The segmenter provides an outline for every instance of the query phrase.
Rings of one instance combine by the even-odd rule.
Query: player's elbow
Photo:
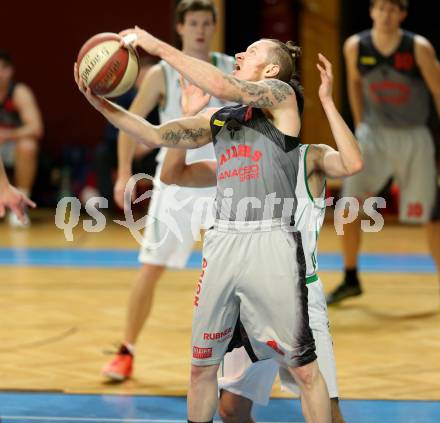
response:
[[[346,165],[346,170],[347,172],[345,176],[351,176],[360,172],[361,171],[362,171],[364,164],[362,158],[359,158],[359,159],[352,161],[347,167]]]
[[[158,127],[150,125],[146,131],[142,131],[139,135],[141,136],[136,137],[136,141],[152,149],[161,147],[165,145],[165,141],[163,135]]]
[[[163,168],[160,175],[160,180],[164,183],[168,185],[177,184],[178,178],[175,171],[174,173],[172,170],[168,170]]]

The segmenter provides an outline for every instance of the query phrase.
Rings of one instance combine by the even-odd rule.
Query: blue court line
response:
[[[46,422],[55,423],[89,423],[113,422],[140,423],[180,423],[186,421],[186,399],[181,397],[134,396],[126,395],[98,395],[47,393],[0,393],[0,414],[3,423]],[[340,405],[347,422],[366,423],[438,423],[440,419],[440,402],[428,401],[396,401],[342,400]],[[255,406],[254,411],[254,416],[260,423],[265,422],[269,423],[282,422],[300,423],[304,421],[301,415],[299,400],[286,399],[272,399],[267,407]]]
[[[138,250],[94,249],[22,249],[0,248],[0,265],[23,266],[62,267],[95,268],[136,268],[140,266],[137,260]],[[362,254],[360,258],[360,270],[366,272],[391,272],[414,273],[432,273],[436,272],[434,263],[430,256],[418,254],[391,254]],[[321,253],[318,257],[319,269],[325,271],[340,271],[343,267],[341,255],[336,253]],[[202,256],[200,251],[194,251],[189,258],[187,265],[187,269],[199,269]]]

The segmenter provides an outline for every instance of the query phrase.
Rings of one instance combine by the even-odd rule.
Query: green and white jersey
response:
[[[160,123],[162,123],[182,117],[181,104],[181,93],[179,79],[179,72],[163,60],[159,63],[163,71],[165,80],[166,94],[163,105],[159,108]],[[215,155],[212,143],[200,148],[187,151],[186,160],[187,164],[205,160],[215,160]],[[234,67],[235,61],[233,57],[217,52],[211,52],[211,63],[224,72],[228,74],[232,73]],[[225,102],[216,98],[212,97],[206,107],[217,107],[221,108],[231,103]],[[160,166],[165,156],[166,149],[162,148],[156,159]]]
[[[317,252],[318,238],[325,216],[325,186],[318,198],[314,198],[310,191],[308,184],[306,160],[310,145],[299,145],[300,155],[299,168],[295,193],[298,204],[295,213],[295,225],[301,234],[306,263],[306,274],[307,284],[318,279],[317,272],[318,268],[317,257]]]

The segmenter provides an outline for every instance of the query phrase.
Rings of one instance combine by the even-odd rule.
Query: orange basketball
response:
[[[94,94],[109,97],[115,97],[123,94],[129,90],[134,84],[137,78],[139,71],[139,60],[136,50],[130,47],[123,47],[120,43],[122,38],[117,33],[101,33],[92,37],[84,43],[79,52],[77,60],[79,71],[79,76]]]

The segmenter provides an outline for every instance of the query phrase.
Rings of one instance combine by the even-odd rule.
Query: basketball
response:
[[[134,84],[137,78],[139,71],[139,60],[136,50],[130,47],[125,47],[120,44],[122,39],[117,33],[100,33],[87,40],[80,49],[77,60],[79,75],[82,80],[91,90],[94,94],[106,97],[116,97],[121,95],[128,91]]]

